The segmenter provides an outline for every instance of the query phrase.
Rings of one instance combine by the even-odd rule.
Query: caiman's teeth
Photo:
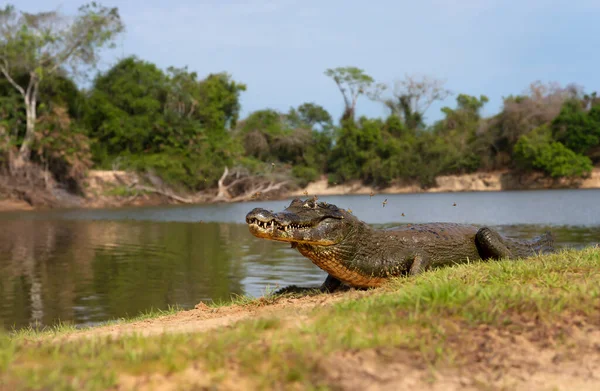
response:
[[[253,219],[251,222],[251,223],[255,224],[261,228],[266,229],[273,226],[275,224],[274,221],[266,222],[261,221],[257,219]]]
[[[266,222],[256,219],[251,219],[251,223],[256,225],[263,229],[278,229],[286,232],[291,230],[298,229],[304,229],[309,227],[311,225],[305,224],[292,223],[287,225],[279,225],[276,221],[272,220],[268,222]]]

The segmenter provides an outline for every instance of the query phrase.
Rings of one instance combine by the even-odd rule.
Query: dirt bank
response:
[[[454,192],[520,190],[573,188],[589,189],[594,188],[600,188],[600,168],[595,168],[589,178],[573,180],[563,179],[554,180],[538,174],[519,175],[508,171],[484,172],[469,174],[440,176],[436,178],[436,186],[427,189],[415,184],[395,184],[382,190],[363,185],[357,181],[335,186],[328,186],[327,178],[322,178],[318,181],[309,184],[306,188],[291,192],[290,195],[299,196],[306,193],[322,195],[364,194],[377,193],[392,194],[434,192]]]
[[[509,190],[555,189],[564,188],[578,188],[583,189],[600,188],[600,168],[595,168],[589,178],[573,180],[562,179],[556,180],[537,174],[519,175],[510,171],[482,172],[470,174],[441,176],[436,179],[436,186],[425,189],[416,184],[396,184],[382,189],[366,186],[357,181],[349,182],[342,185],[328,185],[327,179],[323,177],[303,188],[281,194],[279,198],[294,196],[313,195],[336,195],[380,193],[391,194],[434,192],[498,191]],[[77,197],[63,193],[61,198],[66,201],[65,207],[101,208],[112,207],[165,205],[169,204],[194,203],[199,204],[211,202],[211,194],[205,193],[190,195],[178,195],[168,189],[137,186],[141,182],[136,174],[123,171],[90,170],[83,186],[84,197]],[[62,205],[60,199],[47,206],[31,201],[37,198],[30,196],[18,198],[21,192],[11,192],[9,188],[0,199],[0,211],[10,211],[40,209],[47,207],[55,208]],[[36,197],[42,199],[49,197]]]
[[[303,313],[313,308],[326,306],[344,299],[360,298],[368,293],[364,291],[353,291],[344,293],[324,294],[312,296],[270,299],[262,298],[247,304],[238,304],[219,307],[211,307],[203,303],[197,304],[194,309],[181,311],[174,314],[152,319],[96,327],[79,333],[67,335],[66,339],[81,338],[86,338],[98,336],[109,336],[116,337],[134,333],[146,336],[160,334],[165,332],[175,333],[203,332],[234,325],[238,321],[252,318],[256,319],[261,317],[274,316],[283,320],[292,318],[300,321],[304,318]]]
[[[596,390],[600,388],[600,326],[582,317],[565,319],[549,328],[540,323],[527,321],[520,326],[518,332],[486,325],[464,330],[457,329],[448,344],[460,358],[461,366],[432,368],[421,354],[399,348],[344,350],[321,358],[315,369],[314,377],[323,377],[328,384],[336,384],[336,388],[342,390],[387,390],[400,389],[427,390],[469,390],[492,389],[537,390]],[[311,310],[319,307],[324,308],[342,300],[358,299],[378,292],[351,291],[345,293],[297,298],[284,298],[228,307],[212,308],[200,303],[194,309],[159,318],[102,327],[80,333],[57,337],[57,342],[104,336],[116,338],[131,334],[149,336],[164,333],[200,333],[234,328],[238,321],[277,318],[279,326],[295,333],[311,321]],[[156,373],[137,376],[123,375],[119,377],[119,386],[140,389],[173,389],[179,387],[210,387],[214,379],[199,367],[192,367],[174,375]],[[241,380],[248,381],[239,375],[220,385],[224,389],[237,389]],[[556,341],[561,335],[568,335],[567,345]],[[249,382],[248,388],[255,387]]]
[[[16,199],[0,199],[0,212],[7,211],[24,211],[33,210],[33,208],[30,204],[25,201]]]

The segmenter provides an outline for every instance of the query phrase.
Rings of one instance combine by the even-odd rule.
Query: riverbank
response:
[[[418,185],[396,183],[386,188],[379,189],[354,181],[339,185],[329,185],[325,176],[303,188],[269,194],[257,195],[255,199],[279,199],[297,196],[315,195],[376,194],[389,194],[443,192],[463,192],[556,189],[566,188],[583,189],[600,188],[600,168],[594,168],[589,178],[581,179],[551,179],[537,173],[523,175],[508,171],[482,172],[460,175],[437,176],[435,186],[426,189]],[[187,203],[200,204],[213,202],[217,190],[190,195],[178,194],[167,188],[139,187],[141,181],[134,172],[90,170],[83,186],[84,193],[82,197],[63,197],[67,202],[58,202],[51,206],[37,204],[17,195],[0,197],[0,211],[22,211],[52,207],[108,208],[130,206],[146,206]]]
[[[425,189],[415,184],[395,184],[382,190],[363,185],[357,181],[341,185],[333,186],[328,185],[326,178],[322,178],[318,181],[311,183],[305,188],[290,192],[291,196],[298,196],[307,193],[321,195],[362,194],[380,193],[389,194],[440,192],[502,191],[515,190],[526,190],[572,188],[586,189],[595,188],[600,188],[600,168],[595,168],[589,178],[572,180],[568,179],[562,179],[554,180],[537,173],[521,175],[508,171],[482,172],[460,175],[450,175],[436,177],[436,186]]]
[[[223,307],[200,304],[194,309],[152,318],[78,331],[66,328],[47,333],[23,332],[12,336],[0,335],[0,373],[4,374],[0,388],[13,390],[26,389],[192,389],[216,387],[220,389],[350,389],[470,390],[491,389],[533,390],[560,389],[594,390],[600,388],[600,290],[600,249],[596,247],[533,258],[523,261],[479,263],[440,269],[416,277],[399,279],[379,289],[325,295],[239,300],[232,305]]]

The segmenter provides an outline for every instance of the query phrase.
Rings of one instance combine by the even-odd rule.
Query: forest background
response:
[[[54,11],[29,14],[9,5],[0,11],[0,195],[32,200],[34,192],[50,199],[60,192],[77,196],[86,196],[86,178],[90,170],[118,170],[134,172],[139,180],[114,194],[135,191],[157,192],[171,199],[189,200],[181,195],[210,194],[210,200],[243,200],[270,193],[284,194],[325,177],[333,185],[357,181],[378,189],[398,184],[413,184],[424,190],[436,186],[436,177],[503,170],[522,175],[537,173],[552,179],[587,177],[600,162],[600,97],[581,86],[534,82],[521,94],[504,97],[501,111],[485,118],[481,113],[489,99],[486,95],[474,96],[446,89],[444,81],[433,76],[407,76],[393,83],[378,81],[364,69],[352,66],[336,67],[324,70],[345,105],[342,118],[335,118],[314,100],[282,112],[267,107],[240,118],[240,96],[248,87],[224,71],[201,76],[181,64],[163,69],[136,56],[123,57],[105,72],[93,72],[102,52],[112,46],[125,27],[117,9],[93,3],[82,6],[74,18]],[[363,98],[378,102],[387,109],[387,117],[375,118],[354,115]],[[427,125],[425,114],[432,104],[454,96],[454,106],[442,108],[443,118]],[[77,81],[93,73],[93,79],[85,89]]]

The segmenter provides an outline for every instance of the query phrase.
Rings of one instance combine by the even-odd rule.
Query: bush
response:
[[[594,106],[588,113],[584,110],[580,101],[576,100],[568,100],[563,106],[560,113],[552,122],[553,137],[562,143],[567,147],[577,153],[585,153],[594,147],[600,144],[600,122],[598,120],[600,108]]]
[[[161,152],[139,155],[121,155],[123,167],[142,172],[152,172],[160,177],[166,184],[176,187],[184,187],[195,192],[216,186],[218,180],[223,173],[225,166],[230,165],[239,154],[239,145],[229,139],[212,139],[201,139],[193,144],[190,148],[183,150],[176,148],[166,148]]]
[[[319,172],[316,168],[307,166],[297,165],[292,168],[292,175],[298,179],[297,184],[302,187],[306,186],[308,183],[317,180],[319,177]]]
[[[90,141],[83,130],[73,123],[68,115],[66,108],[59,106],[55,106],[50,113],[41,116],[38,121],[36,136],[33,147],[34,154],[33,158],[49,170],[58,182],[66,184],[69,190],[73,192],[80,192],[80,183],[87,173],[88,169],[92,166],[92,155],[90,149]]]
[[[561,143],[556,141],[552,137],[552,132],[548,125],[544,125],[527,134],[520,137],[514,147],[514,156],[518,166],[524,169],[537,169],[554,178],[563,177],[581,177],[590,173],[593,167],[591,160],[587,157],[576,153]]]

